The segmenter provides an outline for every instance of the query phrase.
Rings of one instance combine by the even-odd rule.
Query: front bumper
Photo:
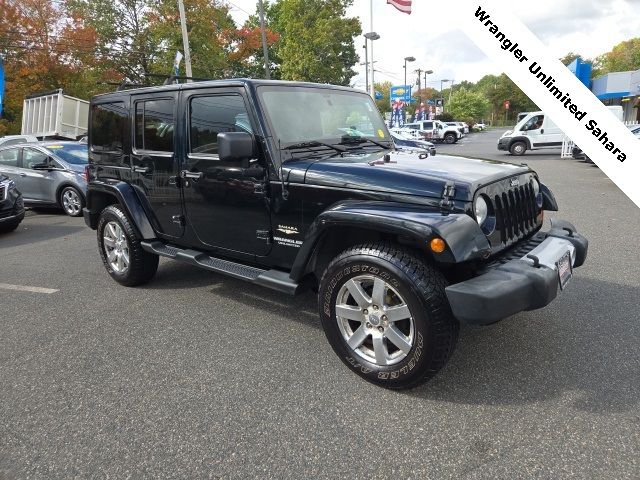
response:
[[[582,265],[586,259],[588,248],[588,240],[577,233],[574,225],[564,221],[555,221],[550,232],[538,232],[532,240],[537,246],[528,252],[519,252],[517,257],[504,262],[497,262],[482,274],[469,280],[446,287],[446,293],[454,315],[462,322],[481,325],[491,324],[522,311],[538,309],[547,305],[556,298],[560,285],[556,262],[566,253],[570,251],[572,267],[576,268]]]
[[[25,210],[22,197],[18,194],[10,192],[6,201],[0,203],[0,224],[8,222],[12,222],[16,221],[21,222],[25,216]]]
[[[500,138],[498,142],[498,150],[501,151],[508,151],[509,149],[509,140],[511,140],[507,137],[508,138]]]

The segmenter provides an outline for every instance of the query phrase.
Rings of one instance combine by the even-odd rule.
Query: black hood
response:
[[[312,162],[306,161],[289,161],[284,167],[293,169],[289,178],[293,181],[302,181],[307,184],[340,188],[403,194],[438,198],[442,196],[445,185],[450,182],[455,183],[455,200],[470,201],[474,193],[479,187],[501,179],[531,171],[529,167],[497,161],[444,155],[438,155],[421,158],[417,152],[390,152],[390,162],[384,162],[384,151],[366,155],[336,157]]]

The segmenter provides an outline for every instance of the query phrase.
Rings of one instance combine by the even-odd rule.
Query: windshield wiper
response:
[[[311,141],[301,142],[293,144],[283,148],[283,150],[308,149],[321,146],[333,149],[334,150],[339,153],[343,153],[349,150],[345,147],[341,146],[314,140]]]
[[[388,143],[384,143],[365,137],[357,136],[355,137],[343,137],[339,145],[359,145],[365,143],[370,143],[383,148],[388,149],[392,146]]]

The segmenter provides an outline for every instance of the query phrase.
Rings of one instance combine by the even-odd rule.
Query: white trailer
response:
[[[51,92],[29,96],[25,98],[23,105],[22,130],[23,135],[33,135],[39,138],[75,139],[87,133],[88,124],[89,102],[63,94],[62,88]]]

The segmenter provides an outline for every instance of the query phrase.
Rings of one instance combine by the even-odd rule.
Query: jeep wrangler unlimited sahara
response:
[[[97,231],[98,249],[107,272],[119,283],[132,287],[153,279],[160,255],[293,295],[307,288],[317,289],[320,319],[332,348],[348,367],[369,381],[390,388],[408,388],[428,379],[444,366],[456,345],[459,323],[490,324],[521,311],[540,308],[550,303],[586,258],[588,243],[569,222],[555,221],[549,231],[541,231],[545,211],[559,208],[551,192],[528,166],[484,160],[396,151],[383,120],[369,95],[348,88],[313,84],[241,79],[187,83],[120,91],[93,97],[89,114],[90,180],[84,213],[86,224]]]

